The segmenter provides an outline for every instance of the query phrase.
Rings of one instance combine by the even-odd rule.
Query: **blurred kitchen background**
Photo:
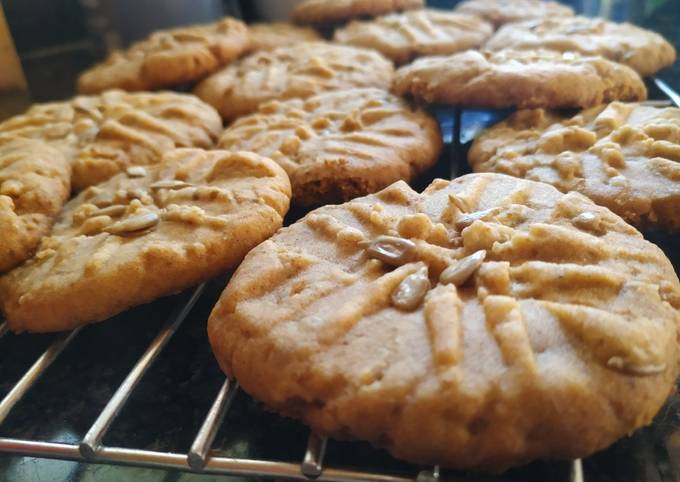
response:
[[[193,23],[207,22],[223,15],[232,15],[249,21],[283,19],[296,0],[0,0],[6,22],[6,26],[0,11],[0,91],[11,92],[0,95],[0,118],[21,110],[31,101],[37,102],[65,98],[73,95],[75,80],[78,73],[105,55],[108,50],[118,47],[123,47],[157,29]],[[578,11],[590,16],[602,16],[620,21],[627,20],[660,32],[678,48],[680,44],[680,0],[564,0]],[[662,72],[660,76],[680,90],[680,69],[676,63],[675,67]],[[427,3],[432,7],[449,8],[456,4],[457,0],[434,0]],[[18,63],[12,47],[12,39],[22,68],[18,69]]]

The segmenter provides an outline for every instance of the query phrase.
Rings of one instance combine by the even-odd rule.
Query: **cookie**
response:
[[[391,14],[367,21],[355,21],[335,31],[334,42],[375,49],[398,64],[406,63],[416,57],[427,55],[443,55],[480,47],[493,33],[492,26],[475,16],[433,9],[419,9],[395,14]]]
[[[215,23],[154,32],[148,38],[134,44],[124,51],[114,51],[102,62],[93,66],[79,77],[77,87],[80,94],[92,94],[115,88],[131,91],[153,90],[199,80],[226,63],[239,57],[247,48],[249,43],[248,30],[244,23],[232,18],[225,18]]]
[[[379,193],[341,205],[319,208],[250,251],[232,278],[208,321],[208,335],[219,364],[244,390],[274,410],[303,420],[321,435],[366,440],[407,461],[451,467],[499,470],[538,458],[574,458],[588,455],[649,422],[674,389],[678,370],[677,330],[680,304],[680,283],[664,254],[619,217],[577,193],[562,194],[550,185],[494,174],[471,174],[452,181],[436,180],[420,195],[400,181]]]
[[[0,273],[8,270],[19,264],[31,256],[39,245],[41,238],[47,234],[59,211],[66,201],[70,190],[70,164],[60,151],[39,140],[33,140],[0,136]]]
[[[261,103],[274,99],[306,98],[322,92],[365,87],[389,88],[393,73],[393,64],[375,51],[347,46],[333,45],[321,42],[306,42],[269,51],[260,51],[226,67],[201,82],[195,90],[195,94],[218,110],[224,119],[230,120],[255,111]]]
[[[508,23],[537,19],[570,17],[574,15],[574,11],[571,7],[553,1],[533,0],[465,0],[456,6],[455,11],[478,16],[493,24],[497,28]]]
[[[465,106],[500,108],[516,106],[521,108],[536,107],[564,108],[569,107],[588,107],[614,100],[636,101],[646,99],[646,88],[640,76],[629,67],[597,56],[584,56],[574,53],[561,53],[547,50],[529,51],[508,51],[495,52],[468,51],[445,57],[425,57],[401,68],[396,72],[392,88],[399,95],[409,94],[426,102]]]
[[[321,94],[304,100],[294,99],[284,102],[275,101],[261,106],[259,112],[239,119],[226,129],[219,142],[221,149],[251,151],[272,159],[281,165],[290,177],[293,190],[293,203],[306,206],[344,201],[379,190],[397,180],[410,180],[435,163],[442,147],[441,134],[436,120],[423,110],[412,107],[403,100],[380,89],[357,89]]]
[[[292,13],[292,18],[296,23],[323,25],[334,24],[358,17],[372,17],[405,10],[422,8],[425,4],[425,0],[304,0],[296,5]]]
[[[306,42],[322,40],[321,35],[315,30],[311,28],[298,26],[284,22],[274,22],[270,23],[259,23],[248,26],[250,35],[250,51],[267,50],[272,50],[279,47],[293,45],[302,42]]]
[[[599,204],[607,207],[631,223],[643,228],[659,228],[675,231],[680,230],[680,120],[680,108],[657,108],[643,105],[614,102],[569,116],[540,109],[520,111],[478,136],[469,152],[469,161],[474,171],[492,171],[551,184],[562,192],[579,191]]]
[[[110,91],[98,96],[81,96],[69,101],[35,105],[25,113],[0,123],[0,134],[43,139],[62,150],[72,163],[73,171],[72,186],[76,191],[103,181],[133,165],[146,165],[158,162],[164,152],[177,147],[211,147],[222,130],[221,119],[213,108],[191,95],[166,92],[154,93],[128,93],[121,91]]]
[[[492,50],[512,49],[517,50],[531,50],[542,48],[563,52],[578,52],[585,55],[598,55],[628,65],[643,76],[649,76],[674,63],[676,56],[675,48],[659,34],[628,23],[614,23],[601,19],[576,16],[564,18],[556,17],[510,24],[503,27],[486,43],[485,48]]]
[[[289,206],[290,184],[284,171],[273,161],[254,154],[184,148],[167,152],[160,164],[145,168],[137,166],[81,193],[65,206],[50,236],[44,239],[37,254],[23,265],[0,279],[0,298],[8,326],[15,331],[45,332],[70,329],[82,324],[106,319],[130,307],[176,292],[225,272],[239,263],[246,253],[278,229]]]

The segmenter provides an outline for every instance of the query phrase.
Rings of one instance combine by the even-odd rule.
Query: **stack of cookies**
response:
[[[301,419],[322,435],[366,440],[414,463],[498,471],[539,458],[575,458],[589,455],[650,422],[674,389],[679,370],[680,281],[667,257],[635,229],[680,230],[680,109],[648,106],[643,78],[675,62],[675,49],[659,35],[632,25],[576,16],[569,7],[539,0],[466,0],[453,11],[426,9],[422,0],[304,0],[294,10],[291,23],[246,25],[234,19],[154,33],[81,74],[78,98],[36,106],[0,125],[0,309],[14,332],[59,331],[95,321],[236,269],[208,322],[208,336],[220,366],[256,399],[285,415]],[[468,153],[473,173],[453,180],[436,179],[420,194],[409,186],[435,165],[442,149],[442,134],[427,105],[520,109],[478,137]],[[288,227],[281,227],[290,205],[316,208]]]

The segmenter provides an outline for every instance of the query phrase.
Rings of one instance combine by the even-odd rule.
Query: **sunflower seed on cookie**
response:
[[[169,150],[158,164],[147,167],[144,177],[129,177],[125,172],[83,191],[65,205],[50,235],[44,238],[35,256],[0,278],[0,309],[4,314],[10,329],[16,332],[43,332],[65,330],[84,324],[104,320],[126,309],[184,289],[221,274],[235,267],[249,250],[273,234],[281,225],[290,203],[290,183],[284,171],[273,161],[251,153],[188,148]],[[154,184],[179,182],[192,186],[182,189],[153,189]]]
[[[208,320],[208,336],[219,365],[246,392],[271,409],[306,422],[319,435],[349,437],[368,441],[411,463],[496,472],[537,459],[565,459],[588,456],[649,423],[675,389],[680,357],[677,335],[680,284],[672,266],[661,250],[615,214],[575,192],[563,194],[550,185],[497,174],[472,174],[449,181],[437,179],[420,194],[401,181],[380,192],[339,205],[324,206],[278,232],[248,254],[226,288]],[[415,255],[405,263],[386,263],[367,255],[365,246],[383,236],[406,239],[415,245]],[[451,199],[464,199],[471,212],[498,211],[493,218],[478,219],[458,233],[455,221],[463,215]],[[587,211],[600,218],[604,232],[598,237],[573,225],[573,220]],[[468,266],[461,275],[451,275],[461,263]],[[450,241],[452,233],[460,234],[462,245]],[[346,243],[347,233],[363,242]]]
[[[194,147],[211,148],[222,129],[222,122],[215,110],[192,95],[167,92],[151,93],[130,93],[113,90],[98,96],[79,96],[68,101],[36,104],[24,113],[0,123],[0,135],[43,140],[62,151],[73,167],[72,188],[77,191],[101,182],[122,171],[126,171],[130,176],[143,176],[143,166],[157,163],[166,151],[179,147]]]

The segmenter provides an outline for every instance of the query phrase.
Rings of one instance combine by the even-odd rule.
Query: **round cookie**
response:
[[[255,111],[260,103],[275,99],[306,98],[322,92],[365,87],[388,88],[393,76],[393,64],[377,52],[371,50],[319,42],[306,42],[269,51],[260,51],[230,65],[201,82],[195,90],[195,94],[216,108],[225,120],[230,120]]]
[[[70,190],[71,165],[60,151],[39,140],[15,138],[0,134],[0,273],[11,269],[31,256],[39,245],[41,238],[47,234],[59,211],[67,200]]]
[[[576,16],[578,17],[551,18],[521,22],[504,26],[486,43],[485,48],[492,50],[512,49],[517,50],[549,49],[561,52],[578,52],[584,55],[598,55],[627,65],[643,76],[650,76],[662,69],[673,64],[676,54],[674,47],[659,34],[628,23],[614,23],[601,19]]]
[[[259,112],[239,119],[226,129],[219,142],[220,147],[225,149],[251,151],[272,159],[281,165],[289,175],[293,190],[293,203],[305,206],[339,202],[376,191],[400,179],[409,181],[436,162],[442,146],[441,134],[436,120],[423,110],[412,107],[403,100],[380,89],[356,89],[320,94],[305,100],[295,99],[284,102],[275,101],[261,106]]]
[[[478,16],[493,24],[497,28],[507,23],[536,19],[570,17],[574,15],[573,9],[566,5],[554,1],[534,0],[465,0],[456,6],[455,11]]]
[[[186,148],[166,152],[161,163],[145,169],[137,166],[81,193],[65,206],[49,237],[44,238],[37,255],[0,279],[0,302],[9,327],[14,331],[46,332],[70,329],[82,324],[106,319],[130,307],[176,292],[220,274],[237,265],[248,251],[275,232],[280,226],[289,206],[290,184],[285,172],[273,161],[250,153],[237,153]]]
[[[470,149],[468,157],[473,170],[497,172],[551,184],[563,192],[577,191],[589,197],[597,203],[607,207],[631,223],[646,228],[659,228],[675,231],[680,229],[680,108],[658,108],[642,105],[615,102],[583,111],[571,117],[540,109],[520,111],[478,136]]]
[[[211,147],[222,130],[221,119],[215,110],[192,95],[167,92],[151,93],[128,93],[121,91],[109,91],[99,96],[81,96],[65,102],[37,104],[21,115],[11,118],[0,124],[0,133],[16,137],[43,139],[61,150],[72,163],[73,170],[72,187],[76,191],[103,181],[133,165],[146,165],[158,162],[164,152],[177,147]]]
[[[443,55],[480,47],[493,33],[492,26],[475,16],[433,9],[419,9],[396,14],[392,14],[367,21],[355,21],[335,31],[334,42],[375,49],[398,64],[406,63],[416,57],[427,55]]]
[[[146,39],[134,44],[124,51],[114,51],[102,62],[95,65],[81,75],[78,80],[78,92],[82,94],[92,94],[115,88],[131,91],[153,90],[199,80],[226,63],[239,57],[247,48],[249,43],[248,30],[245,24],[233,18],[225,18],[215,23],[154,32]]]
[[[538,107],[564,108],[569,107],[588,107],[615,100],[633,101],[646,99],[646,88],[640,76],[629,67],[597,56],[584,56],[574,53],[561,53],[547,50],[531,51],[505,51],[495,52],[471,50],[446,57],[428,57],[419,59],[397,70],[391,88],[399,95],[409,94],[426,102],[465,106],[500,108],[516,106],[521,108]]]
[[[323,25],[334,24],[358,17],[372,17],[405,10],[422,8],[425,4],[425,0],[304,0],[296,5],[291,15],[293,20],[297,23]]]
[[[270,23],[261,23],[253,24],[248,26],[250,34],[250,46],[249,50],[253,51],[266,50],[272,50],[279,47],[293,45],[302,42],[318,41],[322,39],[321,35],[315,30],[311,28],[298,26],[284,22],[274,22]]]
[[[495,174],[473,174],[450,181],[436,180],[420,195],[400,181],[379,193],[341,205],[321,207],[250,251],[232,278],[208,321],[208,336],[220,366],[251,395],[276,411],[303,420],[321,435],[366,440],[412,462],[497,471],[538,458],[573,458],[589,455],[649,422],[674,389],[678,370],[677,328],[679,319],[680,283],[664,253],[613,213],[577,193],[562,194],[548,185]]]

